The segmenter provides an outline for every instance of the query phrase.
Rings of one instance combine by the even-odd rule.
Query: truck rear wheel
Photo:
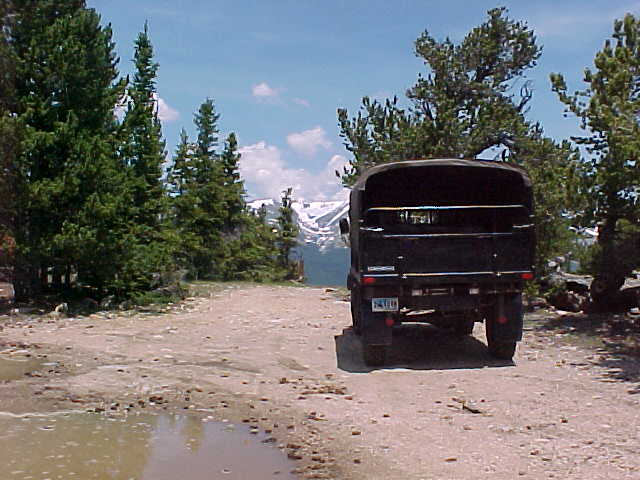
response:
[[[491,356],[498,359],[508,360],[512,359],[515,353],[516,347],[516,342],[498,342],[489,340],[488,349]]]
[[[386,351],[387,349],[385,345],[371,345],[363,344],[363,359],[365,364],[369,366],[381,366],[385,364],[386,358]]]
[[[485,328],[488,350],[491,356],[498,359],[507,360],[511,360],[515,353],[517,341],[513,340],[499,338],[503,335],[495,335],[496,326],[503,328],[497,324],[498,320],[498,307],[494,303],[485,313]],[[514,305],[521,311],[521,295],[506,297],[505,302],[508,306],[510,303]]]

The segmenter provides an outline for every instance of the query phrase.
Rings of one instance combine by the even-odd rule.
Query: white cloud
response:
[[[241,154],[240,165],[240,172],[245,182],[249,195],[255,198],[274,198],[279,199],[283,190],[292,187],[295,199],[316,200],[322,200],[343,199],[345,195],[339,179],[335,175],[335,170],[341,171],[346,162],[345,156],[337,155],[331,157],[322,171],[317,174],[313,174],[307,170],[288,167],[283,160],[281,152],[277,147],[261,142],[238,149]]]
[[[295,150],[300,153],[307,156],[311,156],[315,155],[319,147],[326,149],[331,146],[331,142],[326,137],[326,133],[322,127],[318,127],[298,133],[289,134],[286,139],[288,144]]]
[[[158,118],[163,122],[168,123],[176,121],[180,118],[179,112],[167,104],[167,102],[156,93],[154,93],[153,97],[158,114]],[[114,114],[121,122],[125,116],[130,103],[132,101],[130,95],[125,94],[116,105],[114,109]]]
[[[271,87],[265,82],[260,82],[262,83],[257,84],[252,87],[252,95],[259,99],[272,99],[276,98],[280,94],[278,90]]]
[[[180,116],[178,111],[169,106],[164,99],[156,95],[155,97],[157,102],[158,117],[162,122],[169,123],[178,120]]]
[[[309,108],[311,105],[309,101],[305,99],[299,98],[292,98],[293,102],[297,104],[306,108]]]

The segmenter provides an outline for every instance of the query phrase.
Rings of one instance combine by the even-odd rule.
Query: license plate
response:
[[[394,312],[398,310],[398,298],[397,297],[393,298],[372,298],[372,312]]]

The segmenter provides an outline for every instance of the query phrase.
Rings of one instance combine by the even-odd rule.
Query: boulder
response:
[[[588,297],[571,291],[563,290],[559,290],[548,298],[549,303],[557,309],[575,313],[584,310],[588,302]]]

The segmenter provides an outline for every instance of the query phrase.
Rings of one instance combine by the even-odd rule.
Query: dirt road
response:
[[[472,336],[461,340],[431,327],[410,326],[398,330],[386,369],[367,368],[361,361],[359,339],[350,331],[349,305],[337,295],[318,288],[222,286],[205,298],[192,299],[164,313],[107,313],[78,318],[11,316],[0,317],[2,356],[30,354],[57,363],[23,379],[0,383],[0,410],[18,413],[32,410],[76,408],[110,412],[137,409],[208,409],[208,416],[253,424],[271,433],[296,462],[302,478],[369,479],[618,479],[640,479],[640,400],[637,362],[574,346],[555,330],[543,331],[530,326],[545,321],[551,314],[530,314],[526,333],[512,364],[489,358],[480,324]]]

